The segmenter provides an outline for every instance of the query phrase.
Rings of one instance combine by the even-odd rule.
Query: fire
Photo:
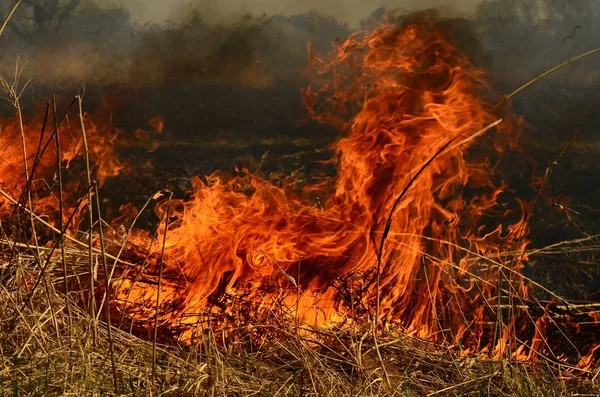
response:
[[[249,172],[237,177],[221,172],[193,180],[190,200],[162,197],[154,209],[161,222],[155,235],[139,229],[118,238],[129,238],[129,258],[138,258],[139,267],[124,270],[113,284],[117,304],[132,320],[151,324],[158,314],[161,325],[197,325],[208,312],[219,325],[236,318],[265,319],[283,313],[296,321],[325,328],[372,321],[424,338],[446,342],[467,354],[478,352],[532,359],[539,354],[552,355],[547,329],[553,321],[548,314],[528,319],[529,290],[520,272],[526,261],[527,233],[526,204],[501,198],[508,188],[494,179],[494,162],[502,151],[514,147],[521,123],[503,115],[483,98],[490,97],[484,72],[474,67],[432,24],[422,23],[405,25],[385,24],[370,32],[357,33],[338,45],[327,58],[318,57],[309,46],[311,84],[302,91],[302,100],[312,119],[335,126],[344,136],[332,145],[337,176],[299,188],[293,181],[278,186]],[[62,161],[74,173],[88,154],[99,184],[133,167],[118,158],[116,147],[163,132],[162,119],[150,120],[151,131],[136,130],[131,138],[108,123],[104,126],[85,114],[83,118],[90,153],[85,153],[81,126],[73,119],[59,126]],[[6,122],[0,142],[6,150],[0,168],[4,190],[16,197],[25,188],[24,160],[31,171],[36,157],[23,158],[20,126],[17,119]],[[53,189],[33,183],[39,197],[32,211],[57,219],[58,202]],[[56,145],[48,145],[31,180],[51,181],[56,168]],[[29,122],[23,131],[27,153],[35,153],[48,142],[52,127],[40,139],[41,122]],[[124,204],[119,222],[136,216],[139,210]],[[580,359],[580,366],[591,366],[597,346]],[[4,200],[2,216],[6,216],[15,208]],[[83,211],[69,233],[75,234],[84,217]],[[193,337],[193,326],[182,332],[183,339]],[[529,342],[516,341],[529,331]],[[82,184],[69,186],[70,191],[82,190]],[[155,313],[157,299],[161,314]],[[73,209],[73,196],[67,208]]]
[[[26,190],[27,180],[31,183],[33,213],[41,214],[55,226],[59,225],[59,211],[57,147],[60,148],[61,164],[68,179],[63,186],[65,211],[62,218],[64,222],[74,215],[70,232],[76,234],[85,211],[73,215],[70,210],[75,209],[75,203],[88,190],[87,185],[85,161],[89,158],[91,177],[101,188],[108,179],[131,170],[131,166],[120,158],[117,147],[126,148],[135,140],[149,140],[162,131],[163,123],[158,117],[149,121],[150,131],[137,130],[133,137],[115,127],[111,122],[111,114],[104,109],[98,115],[82,114],[80,119],[71,107],[72,114],[61,121],[57,119],[57,141],[54,125],[53,115],[49,107],[45,119],[32,119],[22,124],[19,115],[4,121],[0,138],[1,155],[0,160],[0,188],[11,197],[18,199],[19,203],[29,208],[22,193]],[[2,217],[12,216],[19,211],[10,200],[0,195],[0,213]],[[85,131],[88,149],[86,154],[83,131]],[[108,122],[96,123],[94,119],[109,120]]]
[[[192,200],[170,202],[172,222],[161,228],[156,242],[165,238],[164,271],[180,275],[186,282],[177,308],[183,312],[202,312],[220,295],[243,296],[248,301],[255,301],[257,310],[271,310],[278,293],[287,294],[280,305],[302,321],[319,326],[332,326],[344,321],[357,320],[350,307],[361,306],[366,316],[374,316],[378,304],[378,322],[400,324],[409,332],[423,338],[446,339],[479,349],[482,342],[476,327],[492,315],[482,302],[496,302],[498,275],[502,268],[517,275],[524,259],[526,225],[519,213],[520,207],[500,212],[495,206],[505,187],[493,184],[489,159],[479,156],[467,161],[467,153],[481,132],[498,120],[492,107],[480,98],[485,87],[483,72],[472,67],[467,59],[430,26],[411,25],[404,27],[385,25],[372,32],[356,34],[338,46],[326,61],[313,55],[309,46],[311,66],[318,76],[319,89],[310,86],[301,93],[311,118],[336,126],[347,135],[333,144],[338,175],[334,178],[298,191],[289,186],[278,187],[251,174],[239,178],[215,172],[206,184],[195,178]],[[348,282],[350,275],[363,275],[359,301],[352,303],[334,288],[335,283]],[[506,121],[487,142],[503,149],[519,130]],[[394,202],[421,167],[454,138],[451,146],[425,168],[394,209]],[[480,226],[491,217],[514,219],[512,223],[489,227]],[[392,224],[379,259],[377,252],[389,216]],[[162,246],[154,244],[153,256],[161,256]],[[167,201],[157,207],[157,214],[162,217]],[[503,257],[508,249],[512,251],[510,264]],[[462,194],[467,186],[474,192],[468,198]],[[280,291],[268,292],[274,282]]]

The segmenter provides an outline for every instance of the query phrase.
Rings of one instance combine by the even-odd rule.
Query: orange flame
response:
[[[45,219],[57,226],[59,217],[57,145],[52,116],[48,114],[47,120],[31,119],[21,127],[18,116],[3,121],[0,137],[0,147],[2,151],[0,158],[0,188],[12,197],[19,200],[20,204],[26,204],[21,197],[27,186],[28,178],[31,185],[33,211],[37,214],[43,214]],[[101,124],[94,122],[89,114],[83,113],[83,126],[87,139],[88,153],[86,153],[80,121],[77,116],[68,118],[58,124],[58,132],[61,157],[61,166],[64,174],[80,174],[81,178],[69,178],[63,187],[65,193],[64,214],[64,222],[71,216],[70,212],[75,206],[75,201],[85,193],[87,182],[85,166],[85,158],[89,157],[91,177],[101,187],[107,179],[129,171],[131,166],[119,158],[116,146],[117,138],[121,147],[126,147],[130,142],[126,135],[110,122]],[[0,195],[0,215],[4,217],[14,212],[15,208],[12,202]],[[157,118],[150,121],[154,131],[162,132],[162,120]],[[71,230],[76,231],[82,216],[76,216]]]
[[[521,238],[528,230],[518,211],[500,211],[495,206],[505,186],[496,187],[490,177],[490,161],[480,154],[467,161],[467,151],[486,128],[497,120],[492,108],[481,99],[484,73],[470,66],[467,60],[432,27],[384,25],[372,32],[356,34],[340,45],[326,62],[310,53],[311,64],[323,81],[316,91],[310,85],[303,93],[304,102],[314,120],[335,125],[348,134],[334,144],[338,176],[320,184],[306,186],[299,193],[290,186],[277,187],[253,174],[235,178],[218,172],[208,178],[208,186],[199,179],[194,179],[192,200],[171,202],[172,219],[167,230],[162,225],[157,241],[162,241],[166,231],[165,269],[187,281],[178,306],[182,312],[196,312],[207,308],[211,299],[224,294],[258,300],[257,310],[273,310],[273,303],[280,292],[268,292],[273,280],[289,294],[280,304],[304,322],[327,327],[352,317],[351,302],[333,286],[340,282],[351,282],[352,275],[363,275],[359,306],[371,317],[379,299],[379,321],[398,323],[419,337],[448,338],[481,349],[481,332],[475,329],[490,315],[483,302],[495,301],[497,275],[504,265],[517,276],[527,241]],[[422,166],[454,138],[459,137],[420,173],[415,184],[408,189],[391,216],[391,226],[379,265],[376,250],[396,199]],[[518,131],[504,122],[489,146],[498,151],[514,138]],[[489,228],[481,226],[493,216],[513,217],[513,223]],[[502,265],[506,249],[513,251],[513,264]],[[161,217],[168,203],[163,201],[156,209]],[[158,258],[163,247],[155,243],[153,254]],[[472,190],[469,197],[462,196],[466,187]]]

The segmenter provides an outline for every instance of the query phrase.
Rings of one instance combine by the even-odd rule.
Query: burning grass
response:
[[[195,178],[188,199],[175,198],[170,190],[157,193],[139,210],[127,203],[112,222],[104,220],[103,182],[136,166],[119,158],[114,142],[136,142],[162,132],[162,120],[151,120],[152,131],[137,130],[128,140],[124,132],[83,111],[80,96],[61,115],[55,99],[49,101],[43,119],[23,121],[17,82],[1,81],[17,114],[3,129],[2,193],[2,326],[3,387],[25,394],[107,394],[111,393],[193,395],[428,395],[432,394],[561,395],[597,387],[600,319],[594,302],[570,302],[522,273],[531,257],[567,251],[571,254],[597,249],[596,236],[537,249],[529,248],[529,220],[555,163],[538,182],[538,194],[531,204],[507,197],[508,187],[493,177],[503,151],[514,148],[520,125],[501,105],[490,105],[484,76],[437,31],[433,21],[423,20],[389,24],[350,37],[325,59],[309,52],[315,80],[303,92],[304,103],[313,119],[336,126],[345,136],[332,145],[337,175],[312,184],[292,176],[277,184],[246,171],[240,177],[221,173]],[[159,220],[155,231],[137,228],[138,217],[151,206]]]
[[[135,336],[124,328],[113,327],[110,340],[102,314],[95,322],[82,307],[85,291],[74,291],[69,294],[70,311],[62,288],[62,258],[56,254],[45,269],[46,282],[34,291],[30,283],[40,277],[39,267],[34,258],[24,253],[10,241],[3,240],[4,251],[0,296],[2,351],[1,372],[3,393],[14,395],[114,395],[113,377],[116,373],[118,394],[141,395],[304,395],[327,396],[356,395],[390,396],[397,395],[466,395],[547,396],[594,395],[597,386],[598,369],[579,370],[567,365],[547,361],[521,362],[508,359],[495,360],[486,355],[461,357],[456,352],[436,344],[407,335],[402,329],[389,328],[374,340],[371,328],[324,329],[298,323],[293,317],[275,311],[265,323],[238,324],[236,328],[218,330],[206,326],[193,344],[180,344],[166,338],[154,347],[148,339]],[[72,248],[67,251],[70,274],[85,277],[87,250]]]
[[[558,360],[540,355],[534,359],[506,350],[497,358],[492,353],[466,351],[462,346],[435,343],[409,334],[406,329],[396,324],[374,325],[369,310],[359,304],[371,274],[349,274],[335,283],[336,291],[354,303],[350,318],[364,318],[330,327],[318,327],[300,320],[288,302],[302,293],[289,274],[281,273],[283,279],[262,286],[258,295],[231,295],[222,289],[202,314],[177,312],[177,293],[185,293],[185,282],[166,273],[161,280],[163,299],[157,307],[155,289],[159,283],[157,270],[143,266],[140,252],[130,248],[122,249],[127,231],[114,230],[97,216],[91,253],[87,234],[67,235],[28,208],[27,202],[9,200],[15,213],[2,226],[1,312],[2,386],[5,393],[16,395],[110,395],[115,393],[137,395],[371,395],[524,395],[593,395],[598,386],[598,369],[592,362],[579,364],[578,354]],[[573,304],[558,299],[554,301],[520,302],[521,308],[511,308],[509,295],[496,311],[506,318],[517,309],[533,314],[545,310],[549,321],[559,325],[558,330],[568,330],[568,322],[579,329],[569,336],[547,336],[549,342],[580,339],[597,327],[594,304]],[[150,286],[148,299],[125,311],[116,294],[108,296],[109,306],[102,286],[110,274],[113,284],[137,283]],[[594,235],[590,237],[526,251],[527,257],[585,252],[598,249]],[[14,236],[30,236],[34,229],[39,236],[55,236],[42,246],[33,244],[27,239],[16,241]],[[174,318],[178,321],[155,323],[146,321],[154,318],[158,308],[160,318]],[[259,293],[271,293],[275,296],[266,306]],[[490,330],[502,326],[501,318],[486,325]],[[180,335],[191,335],[193,339],[182,343]],[[96,293],[90,294],[90,280]]]

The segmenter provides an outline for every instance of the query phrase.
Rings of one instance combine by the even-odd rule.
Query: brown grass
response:
[[[230,343],[225,335],[207,327],[194,344],[157,344],[154,351],[152,339],[142,339],[113,326],[110,340],[106,321],[93,321],[82,303],[81,291],[72,291],[67,299],[61,291],[63,271],[59,254],[46,269],[50,282],[34,291],[27,304],[31,282],[41,275],[33,257],[24,253],[10,255],[11,241],[4,239],[0,289],[0,378],[4,395],[34,396],[41,395],[123,395],[298,396],[398,396],[453,395],[544,396],[593,395],[598,389],[598,372],[586,376],[546,362],[536,364],[511,361],[492,361],[485,357],[460,357],[442,347],[390,330],[379,336],[376,350],[370,329],[338,331],[303,326],[300,335],[295,321],[275,321],[270,325],[248,324],[246,335],[252,335],[250,328],[261,330],[259,339],[238,337]],[[71,274],[83,277],[87,267],[85,250],[69,246],[65,254]],[[115,391],[111,366],[111,340],[113,348],[117,387]],[[377,349],[381,355],[389,379],[387,383]],[[67,301],[71,308],[71,319],[66,309]],[[97,340],[92,333],[97,328]],[[153,355],[157,365],[153,369]]]

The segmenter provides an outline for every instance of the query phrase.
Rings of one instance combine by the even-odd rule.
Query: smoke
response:
[[[0,39],[0,74],[13,76],[16,59],[23,66],[21,80],[32,80],[37,84],[56,89],[79,86],[83,84],[126,84],[132,86],[146,86],[172,84],[232,85],[259,88],[272,87],[276,82],[300,77],[306,64],[306,42],[311,41],[320,49],[328,52],[332,41],[344,39],[349,33],[347,28],[332,18],[313,13],[292,17],[281,15],[265,16],[241,15],[219,22],[197,8],[184,14],[186,21],[138,24],[134,23],[128,9],[102,6],[90,0],[69,0],[61,3],[56,0],[25,0],[17,11],[4,35]],[[6,4],[0,8],[5,13],[9,10]]]
[[[381,19],[383,6],[399,15],[420,9],[433,8],[444,18],[457,18],[462,21],[461,32],[471,31],[457,45],[467,44],[479,66],[489,70],[503,89],[513,88],[561,62],[590,49],[600,40],[600,33],[594,28],[600,21],[600,5],[594,0],[571,1],[565,0],[432,0],[416,2],[412,0],[286,1],[262,0],[174,0],[169,2],[152,0],[24,0],[0,41],[0,74],[13,76],[16,58],[24,64],[22,79],[32,79],[36,84],[53,88],[74,87],[84,84],[124,84],[135,86],[175,84],[198,85],[223,85],[268,88],[284,82],[301,81],[306,60],[306,42],[310,40],[320,53],[328,52],[334,40],[342,40],[355,30],[365,27],[365,21],[371,16]],[[581,61],[552,76],[548,81],[567,86],[593,86],[600,78],[598,56]],[[10,4],[2,4],[0,14],[7,14]]]
[[[206,17],[212,22],[223,23],[247,14],[273,16],[273,15],[290,16],[317,12],[324,15],[334,16],[339,23],[346,24],[352,29],[360,26],[360,20],[382,6],[388,9],[399,9],[409,12],[435,8],[442,9],[447,12],[466,15],[473,14],[477,5],[483,0],[423,0],[419,1],[409,0],[307,0],[303,1],[291,0],[173,0],[169,1],[155,0],[98,0],[98,4],[104,7],[122,7],[129,11],[133,22],[138,24],[153,23],[164,23],[168,21],[185,22],[188,14],[192,11]]]
[[[495,0],[483,2],[478,8],[473,23],[482,46],[491,56],[488,66],[494,73],[497,78],[507,82],[512,81],[516,83],[524,82],[569,59],[597,47],[600,42],[600,33],[596,27],[600,21],[600,2],[587,0],[573,2],[565,0],[535,0],[531,1],[515,0]],[[599,69],[600,57],[596,56],[585,59],[566,68],[549,77],[545,82],[551,81],[564,86],[575,86],[586,87],[594,85],[600,78]]]
[[[0,74],[13,75],[16,59],[26,63],[21,80],[32,80],[35,84],[55,89],[81,86],[85,84],[126,84],[132,86],[176,84],[201,84],[246,86],[257,88],[272,87],[281,81],[300,80],[306,63],[306,42],[311,41],[317,50],[328,53],[334,40],[343,40],[351,31],[362,27],[360,22],[384,5],[405,12],[433,7],[444,9],[447,15],[472,14],[479,0],[456,1],[450,0],[429,0],[416,3],[412,1],[340,0],[299,2],[290,0],[281,1],[213,0],[192,1],[186,0],[161,1],[154,0],[23,0],[0,42]],[[10,4],[2,4],[0,8],[0,15],[8,12]]]
[[[451,40],[470,56],[477,66],[489,71],[494,91],[507,94],[552,67],[593,48],[600,42],[600,4],[594,0],[472,0],[464,1],[436,0],[422,1],[404,0],[294,1],[254,0],[153,1],[145,0],[23,0],[0,40],[0,74],[13,77],[18,59],[22,83],[30,79],[33,90],[24,92],[37,99],[41,93],[78,89],[85,84],[89,93],[95,89],[115,92],[115,88],[156,90],[145,95],[161,96],[168,91],[172,98],[181,98],[182,108],[188,108],[187,102],[215,103],[218,108],[230,109],[239,116],[242,102],[248,103],[247,97],[236,99],[231,90],[249,89],[258,92],[274,89],[279,96],[274,105],[299,107],[297,90],[305,85],[304,74],[307,58],[306,43],[311,42],[316,53],[323,55],[332,50],[334,41],[343,40],[355,30],[373,28],[373,21],[381,21],[388,10],[396,16],[408,15],[410,11],[434,6],[438,19],[446,19]],[[514,100],[515,108],[532,122],[539,116],[541,125],[554,127],[563,120],[591,121],[600,117],[591,105],[600,99],[594,88],[600,81],[600,53],[572,64],[530,87]],[[11,5],[4,1],[0,6],[0,15],[6,15]],[[207,87],[223,87],[207,98]],[[178,118],[184,120],[187,116],[179,111]]]

